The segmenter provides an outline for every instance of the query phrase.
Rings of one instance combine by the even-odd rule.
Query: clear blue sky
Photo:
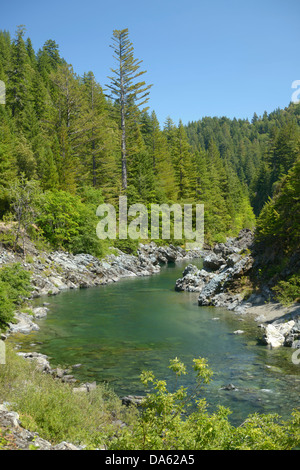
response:
[[[74,71],[79,74],[92,70],[100,84],[104,86],[113,63],[111,44],[112,30],[128,28],[135,50],[135,57],[143,60],[142,66],[148,72],[143,76],[147,83],[153,83],[149,103],[150,109],[155,111],[162,125],[169,115],[177,125],[180,118],[185,123],[207,116],[222,116],[251,119],[255,111],[258,115],[289,105],[293,91],[291,85],[294,80],[300,80],[300,0],[150,0],[146,2],[141,0],[84,0],[51,0],[19,0],[7,1],[3,0],[1,5],[0,28],[10,31],[13,36],[18,25],[24,24],[36,50],[41,47],[47,39],[54,39],[59,45],[61,55],[74,66]]]

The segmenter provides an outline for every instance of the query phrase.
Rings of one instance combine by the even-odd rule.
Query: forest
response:
[[[298,171],[300,148],[300,104],[291,103],[284,109],[278,109],[259,117],[255,112],[252,120],[221,117],[204,117],[198,121],[184,125],[181,120],[175,124],[170,116],[163,124],[158,122],[155,111],[149,112],[148,102],[152,85],[142,81],[145,73],[130,41],[128,29],[113,31],[112,44],[113,53],[111,64],[106,64],[108,72],[107,84],[98,84],[92,71],[88,71],[82,76],[77,75],[72,66],[60,54],[58,44],[53,40],[47,40],[42,48],[35,52],[24,26],[19,26],[13,37],[8,31],[0,31],[0,79],[6,86],[6,103],[0,106],[0,217],[5,223],[16,222],[18,238],[21,227],[29,230],[34,226],[33,236],[55,248],[66,249],[74,253],[85,252],[100,256],[105,253],[106,245],[96,237],[96,207],[104,201],[117,205],[119,195],[126,195],[129,203],[203,203],[205,210],[205,239],[207,243],[222,242],[229,236],[234,236],[243,228],[258,228],[258,234],[265,234],[276,239],[278,226],[285,236],[286,251],[298,249],[297,228],[299,224],[299,179],[292,175]],[[285,201],[279,212],[272,201],[282,190],[286,177],[293,190],[285,191]],[[116,240],[115,244],[126,250],[133,250],[130,241]],[[286,207],[294,207],[292,213],[286,214]]]

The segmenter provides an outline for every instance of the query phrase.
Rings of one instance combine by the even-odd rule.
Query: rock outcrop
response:
[[[74,255],[68,252],[58,251],[48,253],[30,254],[30,262],[25,260],[15,253],[0,247],[0,267],[12,263],[21,262],[24,268],[31,271],[33,288],[32,297],[38,297],[42,295],[54,295],[65,289],[83,288],[93,286],[103,285],[111,282],[115,282],[124,277],[148,276],[159,272],[161,264],[200,257],[202,251],[185,251],[182,247],[168,246],[157,246],[153,241],[148,245],[139,245],[137,256],[124,253],[114,247],[111,253],[102,260],[88,254],[80,254]]]
[[[198,269],[195,265],[190,265],[184,270],[182,278],[176,281],[175,289],[193,292],[199,292],[198,303],[201,306],[206,306],[225,307],[231,310],[246,308],[246,302],[240,288],[240,282],[241,278],[247,275],[252,268],[253,260],[250,250],[253,240],[253,235],[251,231],[246,229],[241,231],[237,238],[229,238],[226,243],[219,243],[211,250],[203,253],[203,269]]]
[[[203,253],[203,268],[201,269],[190,263],[183,272],[182,277],[176,281],[175,290],[179,291],[198,292],[198,306],[207,306],[223,307],[241,314],[249,312],[258,306],[262,307],[268,303],[272,295],[268,285],[263,285],[258,293],[249,294],[251,290],[251,285],[247,288],[244,283],[249,281],[249,276],[255,262],[252,255],[253,233],[249,230],[242,230],[237,238],[229,238],[226,243],[217,244],[214,248]],[[282,317],[275,320],[267,321],[263,317],[261,321],[266,322],[259,325],[263,328],[262,342],[272,348],[284,346],[300,349],[300,308],[293,308],[289,315],[279,304],[278,309],[282,312]],[[244,294],[248,294],[247,299]],[[241,333],[237,330],[236,334]]]

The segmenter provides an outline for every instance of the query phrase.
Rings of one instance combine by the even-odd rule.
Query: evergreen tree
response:
[[[30,61],[27,52],[24,40],[25,29],[23,26],[19,26],[16,34],[16,38],[12,46],[11,63],[8,72],[7,101],[11,108],[13,117],[18,118],[20,114],[28,103],[29,99],[30,79],[31,72]]]
[[[173,163],[175,172],[176,180],[177,185],[179,189],[179,193],[178,194],[180,200],[189,199],[195,197],[196,176],[195,169],[195,164],[194,159],[192,155],[191,150],[182,121],[180,121],[176,134],[175,141],[173,145],[172,152]]]
[[[102,88],[96,81],[93,73],[91,72],[84,74],[83,80],[85,103],[85,110],[81,114],[82,129],[86,130],[81,136],[81,159],[87,172],[87,183],[97,187],[101,186],[106,196],[113,199],[118,194],[120,187],[118,175],[118,166],[116,156],[117,151],[119,147],[119,132],[118,127],[110,116],[110,111],[105,97]]]
[[[178,190],[175,179],[175,175],[171,154],[169,150],[166,135],[160,129],[158,121],[154,110],[151,115],[151,122],[149,140],[149,152],[152,157],[152,164],[154,173],[156,180],[157,192],[159,200],[165,200],[165,199],[173,201],[177,200],[178,194]]]
[[[133,104],[136,106],[141,106],[148,102],[149,89],[152,85],[146,86],[145,81],[137,82],[136,80],[147,71],[140,71],[140,65],[142,61],[135,59],[133,53],[134,49],[132,44],[129,39],[129,33],[127,29],[113,31],[113,43],[111,46],[114,52],[114,58],[117,63],[117,67],[111,70],[114,75],[108,78],[112,81],[107,86],[111,93],[111,97],[116,99],[120,110],[121,132],[121,149],[122,171],[122,186],[123,190],[127,190],[127,151],[126,147],[127,131],[127,120],[131,118],[130,113]]]

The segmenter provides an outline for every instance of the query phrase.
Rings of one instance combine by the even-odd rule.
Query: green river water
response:
[[[214,374],[213,382],[202,391],[212,412],[219,403],[232,410],[231,422],[238,424],[250,413],[277,413],[284,418],[288,417],[293,409],[300,409],[300,365],[294,365],[291,359],[292,351],[289,347],[271,350],[258,342],[262,332],[257,324],[224,309],[197,306],[197,294],[174,291],[175,280],[180,277],[187,262],[162,268],[161,273],[148,277],[123,279],[116,283],[94,288],[66,291],[54,297],[38,299],[37,306],[46,301],[50,303],[47,317],[38,321],[41,330],[25,336],[14,336],[13,341],[21,344],[21,351],[37,351],[50,356],[51,367],[82,364],[71,372],[82,382],[108,382],[119,396],[130,394],[144,394],[145,390],[140,381],[141,370],[152,370],[157,377],[167,380],[172,391],[174,386],[173,374],[168,368],[170,359],[178,357],[188,366],[189,374],[183,377],[183,384],[190,387],[193,383],[192,359],[205,356]],[[230,391],[221,389],[231,382],[238,390]],[[241,336],[233,333],[237,329],[245,331]]]

